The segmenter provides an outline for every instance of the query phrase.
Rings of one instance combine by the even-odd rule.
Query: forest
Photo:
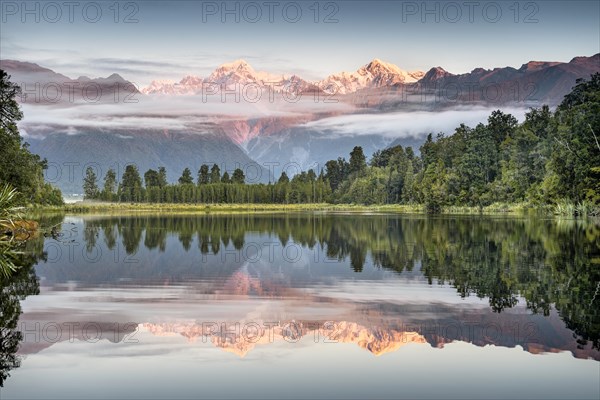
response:
[[[395,146],[377,151],[368,161],[362,148],[356,145],[347,159],[329,160],[321,171],[308,170],[289,178],[285,172],[272,184],[246,184],[243,170],[221,171],[218,165],[202,165],[196,174],[186,167],[177,183],[167,183],[165,168],[150,169],[142,175],[134,165],[127,165],[119,183],[114,170],[109,170],[101,183],[91,167],[86,170],[83,186],[86,199],[121,202],[179,203],[262,203],[291,204],[323,202],[342,204],[423,204],[428,213],[439,213],[447,206],[467,206],[481,208],[498,202],[510,204],[521,203],[533,208],[553,204],[565,214],[598,214],[600,202],[600,144],[597,137],[600,132],[600,74],[596,73],[588,80],[581,79],[553,113],[548,106],[530,108],[521,124],[515,117],[500,110],[493,111],[485,123],[472,127],[461,124],[451,133],[429,134],[418,152],[410,147]]]

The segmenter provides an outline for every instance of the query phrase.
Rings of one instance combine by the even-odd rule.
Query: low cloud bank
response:
[[[65,133],[73,135],[91,128],[96,129],[119,130],[136,129],[186,131],[193,133],[204,133],[207,125],[230,119],[247,119],[271,117],[284,117],[320,113],[340,113],[352,111],[352,107],[343,103],[317,103],[310,95],[295,102],[265,99],[254,103],[236,100],[233,95],[223,101],[219,95],[203,97],[199,95],[169,96],[145,96],[140,94],[135,97],[135,102],[125,103],[91,103],[45,104],[25,103],[21,105],[25,116],[19,125],[25,134],[34,135],[38,132],[51,130],[57,132],[56,127],[65,127]]]
[[[375,134],[391,138],[420,137],[427,133],[437,133],[442,132],[449,135],[462,123],[468,126],[474,127],[479,123],[485,123],[490,114],[497,108],[474,108],[470,109],[460,109],[440,111],[423,111],[397,112],[381,114],[352,114],[332,117],[310,122],[304,125],[314,130],[321,130],[334,137],[350,137]],[[501,111],[512,114],[519,120],[523,119],[527,109],[510,108]]]

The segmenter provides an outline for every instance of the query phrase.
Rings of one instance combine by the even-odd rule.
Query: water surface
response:
[[[600,394],[600,226],[581,220],[463,216],[443,217],[299,213],[293,214],[73,216],[47,218],[47,224],[59,224],[61,234],[31,241],[25,267],[2,291],[2,331],[7,345],[2,348],[3,367],[10,369],[1,392],[2,399],[23,398],[423,398],[599,398]]]

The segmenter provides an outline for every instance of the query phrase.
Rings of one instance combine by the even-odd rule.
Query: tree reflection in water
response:
[[[17,267],[16,271],[10,274],[0,274],[0,387],[2,387],[5,381],[10,375],[10,370],[20,366],[20,357],[16,355],[20,342],[23,338],[22,333],[17,329],[20,315],[22,311],[20,302],[28,296],[39,294],[39,282],[33,266],[38,259],[43,258],[43,240],[33,239],[22,246],[18,253],[12,260]]]
[[[20,357],[16,354],[20,343],[23,339],[23,335],[18,329],[19,316],[22,312],[21,303],[26,297],[39,294],[39,281],[33,267],[39,260],[46,260],[46,254],[43,249],[44,237],[40,235],[36,235],[25,242],[14,243],[15,251],[10,253],[1,252],[0,257],[11,257],[11,261],[17,267],[14,272],[7,274],[0,274],[0,387],[2,387],[5,381],[10,375],[10,370],[20,366]],[[58,215],[42,218],[42,226],[52,226],[60,223],[63,217]]]
[[[358,279],[373,269],[398,273],[420,271],[430,285],[452,284],[460,297],[476,296],[487,300],[492,311],[498,314],[515,306],[522,297],[531,313],[548,316],[554,306],[568,328],[576,335],[580,347],[589,346],[600,350],[600,226],[592,221],[466,216],[429,218],[424,216],[370,215],[332,215],[295,213],[291,214],[186,215],[83,217],[82,247],[89,252],[98,246],[111,250],[121,248],[129,255],[153,251],[169,254],[168,262],[156,260],[133,265],[121,262],[98,263],[89,268],[73,263],[39,264],[38,268],[49,282],[58,282],[65,278],[90,284],[114,283],[122,279],[141,280],[148,277],[181,282],[191,278],[231,277],[241,266],[230,259],[213,268],[200,268],[191,261],[199,258],[196,253],[214,256],[234,249],[241,250],[250,237],[266,235],[284,246],[292,242],[306,249],[321,248],[327,258],[347,263],[350,273]],[[22,336],[16,329],[21,308],[20,303],[26,296],[38,293],[38,283],[33,267],[37,259],[44,257],[42,239],[28,244],[31,255],[23,256],[22,268],[9,279],[2,278],[1,307],[1,379],[6,379],[9,370],[18,366],[17,348]],[[326,277],[331,270],[315,261],[314,272]],[[173,240],[181,244],[180,249],[174,249]]]
[[[569,328],[579,336],[582,344],[591,341],[594,348],[600,348],[600,267],[600,225],[591,221],[567,219],[563,220],[533,218],[455,217],[428,218],[423,216],[400,217],[391,215],[353,215],[277,214],[273,215],[232,215],[113,217],[86,221],[85,230],[93,232],[100,228],[109,247],[115,245],[117,231],[127,254],[135,254],[140,246],[165,252],[169,234],[177,236],[185,251],[189,251],[195,237],[201,254],[216,254],[231,245],[238,250],[244,247],[245,236],[250,232],[268,234],[278,239],[282,247],[290,241],[309,249],[320,243],[329,259],[348,260],[353,271],[361,273],[368,257],[376,267],[397,272],[412,271],[417,264],[431,285],[452,284],[462,298],[472,295],[488,299],[492,310],[499,313],[516,305],[519,296],[524,298],[530,311],[548,316],[553,304]],[[94,235],[85,235],[86,241],[96,239]]]

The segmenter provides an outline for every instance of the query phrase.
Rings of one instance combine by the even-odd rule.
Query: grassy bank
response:
[[[293,204],[184,204],[166,203],[160,204],[138,203],[121,203],[79,202],[61,206],[43,207],[35,209],[46,211],[60,211],[70,213],[105,213],[144,212],[194,213],[257,213],[319,211],[328,212],[392,212],[409,213],[422,212],[423,208],[419,206],[399,205],[390,205],[370,206],[346,204],[342,205],[323,203]]]
[[[402,205],[398,204],[376,205],[312,203],[304,204],[175,204],[171,203],[161,204],[139,203],[114,203],[92,202],[80,202],[57,206],[47,206],[35,208],[31,211],[78,213],[94,213],[121,214],[125,212],[140,213],[260,213],[313,211],[317,212],[372,213],[394,213],[405,214],[424,213],[424,205]],[[453,206],[444,207],[442,214],[485,214],[494,215],[511,214],[518,215],[533,211],[551,215],[553,211],[551,206],[543,208],[534,208],[524,203],[514,204],[495,203],[484,208],[463,206],[459,207]]]

